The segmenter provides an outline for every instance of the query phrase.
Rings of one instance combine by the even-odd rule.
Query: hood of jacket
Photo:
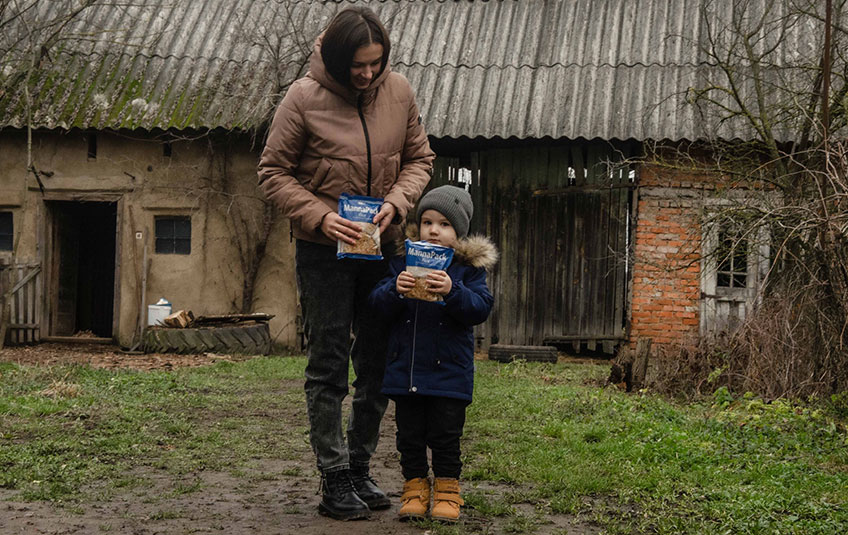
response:
[[[495,266],[499,258],[499,253],[496,247],[489,237],[481,235],[470,235],[463,238],[459,238],[454,251],[455,258],[471,266],[489,271]],[[408,223],[405,230],[406,237],[412,241],[419,241],[420,237],[419,226],[415,223]],[[401,256],[405,255],[405,245],[400,243],[401,247],[398,252]]]
[[[321,46],[324,36],[322,32],[315,41],[310,59],[309,69],[307,76],[314,79],[323,86],[352,104],[356,105],[361,95],[364,105],[370,104],[374,99],[377,88],[384,82],[391,72],[390,64],[387,63],[380,74],[372,80],[370,85],[364,90],[358,90],[351,86],[347,86],[340,83],[327,71],[321,55]]]
[[[404,219],[429,181],[434,157],[422,124],[417,120],[419,113],[412,88],[405,77],[386,68],[363,93],[346,88],[331,78],[321,59],[319,38],[312,59],[312,72],[292,83],[276,110],[258,166],[259,183],[263,192],[290,222],[293,238],[335,247],[337,241],[323,234],[320,228],[323,217],[338,210],[338,200],[342,193],[383,198],[397,209],[397,220]],[[393,223],[386,231],[383,241],[388,245],[402,238],[401,226]]]

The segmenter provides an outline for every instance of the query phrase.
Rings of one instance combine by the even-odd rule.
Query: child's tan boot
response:
[[[401,520],[405,520],[415,518],[426,518],[430,504],[430,483],[428,478],[415,478],[405,481],[401,498],[401,507],[398,514]]]
[[[452,522],[457,521],[460,515],[460,506],[464,504],[463,500],[460,496],[460,487],[457,479],[445,478],[436,478],[434,481],[434,502],[431,514],[431,519]]]

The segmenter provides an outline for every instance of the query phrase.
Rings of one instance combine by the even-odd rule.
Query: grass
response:
[[[848,435],[843,425],[819,409],[780,402],[767,405],[750,396],[728,401],[720,391],[721,403],[679,404],[648,394],[628,395],[588,384],[600,375],[588,367],[516,363],[496,367],[487,364],[478,375],[476,397],[468,415],[465,478],[474,481],[495,481],[525,489],[516,500],[538,504],[546,512],[591,515],[610,533],[848,533]],[[495,503],[493,513],[512,514],[503,504]]]
[[[146,372],[98,370],[79,366],[25,367],[0,362],[0,488],[17,490],[19,499],[59,502],[86,499],[81,493],[95,482],[107,482],[109,487],[98,491],[137,486],[143,482],[133,475],[134,467],[151,466],[178,476],[204,470],[237,470],[258,457],[276,454],[282,442],[297,445],[282,451],[308,450],[305,424],[299,429],[266,415],[278,408],[302,403],[302,391],[281,390],[281,380],[302,378],[303,362],[296,359],[255,359],[238,366],[226,361],[210,367],[190,370]],[[48,393],[56,381],[74,385],[72,396]],[[198,490],[194,482],[175,487],[178,494]],[[245,415],[257,416],[246,420]]]
[[[844,404],[832,409],[825,404],[764,403],[755,397],[722,392],[700,403],[678,403],[646,393],[628,394],[599,386],[607,368],[580,364],[479,363],[474,403],[470,406],[463,445],[466,508],[465,521],[451,527],[422,521],[420,526],[440,535],[487,532],[494,521],[504,533],[556,532],[562,518],[589,524],[611,534],[638,533],[828,534],[848,532],[848,435],[844,423]],[[303,358],[259,358],[248,361],[166,372],[107,371],[75,366],[35,368],[0,363],[0,487],[13,491],[15,499],[42,500],[83,506],[95,499],[148,483],[138,472],[139,467],[162,469],[173,481],[171,496],[203,491],[198,472],[227,470],[249,481],[277,476],[248,470],[257,459],[310,457],[304,416],[295,421],[278,418],[288,410],[303,410],[302,390],[290,381],[302,381]],[[170,518],[173,513],[164,503],[156,518]]]

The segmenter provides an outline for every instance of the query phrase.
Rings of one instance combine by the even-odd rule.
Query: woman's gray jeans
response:
[[[380,426],[388,401],[380,391],[385,367],[388,333],[367,304],[369,293],[387,272],[388,260],[378,261],[336,258],[336,247],[296,240],[296,272],[307,343],[307,363],[305,388],[310,428],[310,439],[320,471],[330,472],[355,466],[367,467],[378,441]],[[352,408],[347,427],[347,441],[342,433],[342,402],[348,393],[349,363],[352,359],[355,375]]]

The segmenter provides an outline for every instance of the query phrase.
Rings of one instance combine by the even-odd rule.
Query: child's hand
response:
[[[428,288],[430,291],[443,296],[448,294],[452,287],[452,281],[449,275],[445,271],[437,270],[428,274],[426,279]]]
[[[414,288],[415,284],[415,277],[407,271],[402,271],[398,276],[396,280],[396,288],[398,292],[403,295],[409,292]]]

